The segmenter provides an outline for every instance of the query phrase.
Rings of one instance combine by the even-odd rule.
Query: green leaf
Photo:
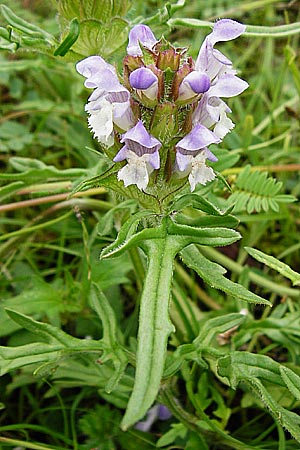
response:
[[[223,333],[229,330],[236,330],[241,323],[247,318],[243,315],[238,313],[232,313],[222,316],[209,319],[201,326],[201,322],[200,321],[201,330],[197,337],[193,341],[191,344],[184,344],[179,346],[176,350],[174,355],[176,358],[196,361],[200,366],[207,369],[208,367],[202,356],[202,351],[210,347],[215,336],[221,333]]]
[[[223,215],[219,216],[196,214],[192,211],[190,216],[188,210],[186,214],[182,213],[176,213],[176,223],[184,225],[188,225],[192,227],[201,228],[213,227],[214,228],[222,227],[229,228],[235,228],[239,225],[239,220],[235,217],[231,215]]]
[[[44,42],[53,45],[55,41],[54,37],[50,34],[35,25],[28,22],[18,16],[9,8],[3,4],[1,6],[1,11],[5,19],[9,24],[11,26],[17,30],[33,38],[41,39]]]
[[[18,181],[14,182],[2,187],[0,187],[0,200],[2,201],[10,196],[19,190],[25,184],[21,181]]]
[[[70,23],[69,31],[67,36],[64,39],[59,46],[54,52],[54,56],[65,56],[65,55],[77,40],[79,36],[80,30],[79,22],[78,22],[77,18],[74,18]]]
[[[137,244],[141,241],[140,237],[142,232],[135,234],[140,222],[144,219],[148,217],[153,215],[152,211],[141,211],[136,213],[124,223],[119,232],[117,237],[115,241],[104,249],[101,254],[101,258],[106,258],[110,257],[117,256],[122,253],[131,246]],[[146,235],[144,233],[142,236]]]
[[[108,382],[105,388],[106,392],[109,393],[115,390],[125,370],[127,363],[127,358],[120,345],[117,333],[118,331],[117,323],[114,312],[106,297],[100,289],[95,283],[92,283],[90,295],[90,303],[92,307],[97,313],[102,322],[103,330],[103,334],[101,342],[102,345],[110,350],[106,354],[105,350],[101,359],[104,363],[107,359],[111,359],[115,368],[115,372]]]
[[[201,228],[193,227],[186,225],[177,224],[169,219],[168,228],[168,234],[173,235],[178,237],[178,243],[181,243],[181,249],[188,245],[192,243],[197,243],[197,244],[215,247],[230,245],[240,239],[241,235],[237,231],[230,229],[221,227],[217,228]]]
[[[70,356],[76,353],[88,352],[97,355],[107,349],[99,341],[80,339],[70,336],[59,329],[48,324],[38,322],[29,317],[12,310],[6,309],[7,314],[22,327],[36,335],[38,339],[45,341],[41,343],[35,343],[14,347],[0,347],[0,376],[15,369],[22,368],[27,365],[36,364],[40,365],[34,372],[38,373],[39,367],[44,371],[45,364],[50,363],[48,372],[51,372],[51,367],[63,358]]]
[[[0,180],[14,180],[29,181],[32,183],[38,180],[44,181],[48,178],[56,179],[67,178],[77,178],[81,176],[86,174],[86,169],[74,168],[60,170],[53,166],[44,164],[43,162],[37,159],[26,158],[20,157],[10,157],[10,163],[16,170],[22,173],[0,173]]]
[[[12,73],[16,71],[25,71],[29,69],[36,68],[40,68],[43,66],[43,62],[40,58],[35,60],[23,60],[5,61],[1,61],[0,70],[0,72],[8,72]],[[12,123],[16,123],[19,125],[21,130],[21,124],[10,120],[9,125]],[[5,123],[3,123],[2,125],[1,123],[1,128],[2,128]],[[10,133],[11,137],[12,133]]]
[[[296,399],[300,401],[300,378],[297,374],[287,367],[283,366],[280,366],[280,373],[283,380],[289,390]]]
[[[218,374],[222,377],[226,378],[233,389],[235,390],[240,381],[250,380],[254,378],[258,378],[277,385],[284,386],[279,368],[280,365],[269,357],[264,355],[249,353],[251,352],[242,352],[236,351],[218,359],[217,365]]]
[[[118,211],[123,212],[124,212],[128,211],[132,213],[137,207],[137,202],[134,200],[126,200],[117,205],[113,207],[101,217],[98,223],[97,228],[98,233],[102,236],[106,235],[111,233],[113,228],[114,222],[114,217]]]
[[[62,307],[61,297],[60,293],[49,284],[39,279],[33,278],[30,286],[17,296],[5,299],[2,299],[0,307],[0,336],[5,336],[15,331],[20,328],[20,324],[15,321],[10,320],[5,313],[5,308],[16,310],[27,315],[32,315],[36,318],[40,318],[45,315],[50,321],[52,317],[57,317],[57,314],[61,311]]]
[[[104,22],[110,21],[113,17],[117,16],[121,17],[125,17],[128,10],[130,6],[130,2],[127,0],[104,0],[100,2],[97,0],[73,0],[71,1],[67,0],[56,0],[58,10],[61,15],[70,21],[74,17],[80,18],[81,20],[86,19],[96,19],[100,20]]]
[[[92,54],[101,54],[105,59],[126,42],[128,35],[128,24],[123,18],[113,18],[110,22],[106,23],[93,19],[86,19],[80,22],[80,33],[79,37],[71,49],[77,53],[84,56],[89,56]],[[119,39],[115,39],[117,35]]]
[[[18,43],[12,41],[11,39],[11,35],[10,31],[5,28],[1,27],[0,28],[0,49],[9,51],[14,52],[18,49]],[[1,61],[1,67],[2,65],[4,61]]]
[[[168,445],[173,444],[176,440],[178,438],[184,439],[185,438],[188,431],[184,424],[180,423],[174,423],[176,424],[171,424],[171,429],[167,431],[164,435],[160,437],[156,444],[157,447],[164,447]]]
[[[247,165],[239,174],[235,185],[233,194],[228,199],[228,204],[233,206],[233,211],[236,212],[247,211],[249,215],[253,212],[259,212],[263,209],[266,213],[268,210],[279,211],[279,203],[288,203],[297,200],[293,195],[280,195],[279,192],[282,187],[282,183],[268,176],[267,172],[262,172],[257,170],[253,171],[250,165]]]
[[[250,384],[252,389],[260,399],[265,405],[274,418],[284,429],[288,430],[291,435],[300,443],[300,416],[293,412],[287,410],[274,400],[272,396],[261,382],[257,378],[253,378],[248,380],[249,385]]]
[[[230,313],[232,314],[227,314],[223,316],[209,319],[203,325],[199,334],[193,342],[196,348],[200,345],[201,346],[209,346],[211,342],[215,335],[226,332],[228,330],[237,328],[240,324],[246,320],[246,316],[238,313]]]
[[[254,258],[258,261],[262,263],[275,270],[285,277],[291,280],[294,286],[296,285],[300,285],[300,274],[291,269],[288,265],[280,261],[276,258],[272,256],[266,254],[256,249],[248,247],[244,247],[247,252]]]
[[[179,199],[175,200],[170,209],[172,211],[179,211],[189,206],[191,206],[196,209],[198,209],[208,214],[215,216],[220,216],[227,215],[229,211],[222,211],[212,203],[208,200],[201,196],[195,193],[188,194],[182,195]]]
[[[201,278],[212,287],[220,290],[241,300],[247,301],[251,303],[259,303],[272,306],[270,302],[251,292],[241,285],[233,282],[223,276],[226,272],[226,269],[216,263],[210,261],[201,254],[201,251],[194,246],[190,246],[182,251],[180,253],[184,263],[189,267],[196,271]]]

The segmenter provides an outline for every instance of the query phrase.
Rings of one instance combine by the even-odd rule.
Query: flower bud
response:
[[[130,74],[129,78],[129,82],[132,88],[133,88],[139,92],[140,90],[148,98],[151,100],[157,100],[158,92],[158,78],[150,69],[145,67],[140,68],[135,70]]]
[[[198,95],[206,92],[210,87],[210,81],[209,77],[205,74],[197,71],[192,71],[185,77],[179,87],[178,96],[176,103],[183,104],[187,103],[194,100]]]

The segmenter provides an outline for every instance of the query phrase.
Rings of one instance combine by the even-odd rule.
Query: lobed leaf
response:
[[[247,301],[251,303],[260,303],[265,305],[272,306],[270,302],[251,292],[241,285],[233,282],[223,276],[226,272],[226,269],[216,263],[210,261],[200,253],[202,252],[194,246],[190,246],[182,250],[180,254],[184,263],[189,267],[197,272],[200,277],[213,288],[218,289],[241,300]]]
[[[296,285],[300,285],[300,274],[291,269],[288,265],[280,261],[276,258],[272,256],[266,254],[256,249],[248,247],[244,247],[245,249],[253,258],[269,267],[275,270],[285,277],[291,280],[294,286]]]

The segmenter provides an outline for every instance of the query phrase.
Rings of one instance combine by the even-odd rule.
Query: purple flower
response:
[[[185,176],[189,175],[188,179],[191,187],[191,191],[193,191],[198,183],[205,185],[208,181],[212,181],[215,177],[213,170],[205,164],[206,159],[216,162],[217,160],[216,156],[206,148],[209,144],[221,142],[220,141],[219,137],[214,133],[201,124],[197,124],[188,135],[179,141],[175,147],[176,151],[176,165],[180,172],[182,172],[181,176]]]
[[[228,19],[222,19],[215,23],[212,33],[207,36],[200,49],[195,65],[195,70],[186,76],[180,87],[186,88],[186,85],[192,75],[197,79],[195,74],[199,74],[199,79],[205,75],[208,77],[207,89],[203,90],[203,94],[199,101],[192,118],[194,124],[201,124],[208,128],[213,128],[214,133],[221,139],[234,127],[234,123],[228,118],[226,113],[232,112],[226,104],[221,98],[228,98],[238,95],[248,87],[248,83],[235,76],[236,72],[232,67],[232,62],[214,47],[217,42],[228,41],[236,38],[244,32],[245,26],[235,21]],[[194,87],[189,83],[191,90],[195,91]],[[187,93],[184,93],[185,98],[189,97]],[[179,88],[179,94],[182,94]]]
[[[118,128],[124,132],[134,125],[134,118],[130,103],[130,93],[119,81],[115,68],[104,60],[99,56],[91,56],[79,62],[76,66],[77,71],[86,78],[85,87],[95,89],[89,98],[85,109],[89,114],[88,123],[93,132],[95,137],[103,144],[109,147],[113,144],[113,125],[115,124]]]
[[[193,123],[195,124],[200,123],[209,128],[214,127],[214,132],[222,139],[234,126],[233,122],[227,117],[226,112],[231,112],[230,108],[219,98],[222,97],[229,98],[238,95],[248,87],[248,83],[232,74],[224,74],[215,80],[208,91],[203,96],[200,100],[193,114]]]
[[[162,144],[154,137],[147,132],[141,120],[139,120],[135,126],[128,131],[122,136],[121,143],[125,144],[117,154],[114,159],[115,162],[119,162],[126,159],[128,164],[125,165],[118,173],[118,179],[123,180],[125,187],[135,183],[140,190],[145,190],[149,182],[149,176],[155,169],[159,169],[160,163],[159,150]]]
[[[176,148],[177,152],[181,152],[183,154],[188,154],[196,152],[213,143],[219,143],[220,139],[211,131],[201,124],[197,124],[192,130],[189,134],[188,134],[176,144]]]
[[[206,37],[200,49],[196,62],[186,55],[186,49],[176,48],[163,40],[158,41],[149,27],[142,24],[137,25],[130,30],[127,50],[128,54],[124,59],[123,81],[113,65],[109,64],[99,56],[92,56],[77,63],[77,71],[86,78],[85,86],[93,90],[85,108],[89,115],[88,122],[96,138],[103,144],[109,147],[115,143],[119,147],[123,145],[114,158],[115,162],[127,161],[118,172],[118,179],[123,181],[125,186],[134,184],[141,190],[145,190],[149,183],[149,177],[154,170],[160,169],[160,157],[159,153],[162,143],[145,128],[148,124],[154,135],[159,137],[166,147],[172,147],[177,134],[192,126],[192,130],[176,144],[175,169],[180,177],[188,177],[192,192],[198,183],[204,184],[216,178],[212,168],[206,165],[206,160],[217,161],[216,157],[206,148],[213,143],[218,143],[235,126],[227,116],[231,111],[223,99],[234,97],[244,91],[249,86],[246,82],[237,77],[231,61],[214,47],[219,42],[225,42],[236,38],[244,32],[246,26],[229,19],[223,19],[216,22],[211,33]]]
[[[146,418],[144,421],[140,421],[136,423],[135,428],[141,431],[148,432],[150,431],[153,424],[156,420],[167,420],[171,418],[172,414],[169,409],[165,406],[161,404],[157,404],[153,406],[153,407],[149,409],[147,413]]]
[[[158,77],[154,74],[152,70],[146,67],[142,67],[135,70],[130,74],[129,79],[130,84],[140,95],[143,94],[151,100],[156,100],[158,93]]]
[[[195,70],[201,71],[207,73],[211,80],[223,73],[236,73],[232,68],[232,62],[219,51],[214,49],[214,45],[218,42],[233,40],[242,34],[246,28],[244,25],[230,19],[223,19],[216,22],[211,33],[205,39],[200,49],[195,65]]]
[[[143,56],[143,53],[140,44],[145,47],[151,50],[156,43],[158,42],[155,37],[150,28],[147,25],[139,24],[133,27],[129,33],[129,40],[127,50],[128,55],[135,56]]]

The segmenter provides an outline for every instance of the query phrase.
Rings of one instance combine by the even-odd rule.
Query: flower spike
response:
[[[206,164],[207,159],[214,163],[218,159],[207,147],[212,144],[218,144],[235,125],[227,115],[232,112],[223,99],[234,97],[242,93],[249,85],[238,77],[231,61],[214,46],[218,43],[235,39],[243,33],[246,27],[242,24],[230,19],[222,19],[215,23],[212,31],[204,40],[200,48],[196,61],[187,55],[187,48],[175,48],[163,38],[158,41],[149,26],[142,24],[135,25],[129,33],[127,52],[123,62],[124,67],[123,76],[117,73],[116,68],[98,55],[91,56],[79,62],[76,66],[78,72],[86,78],[84,85],[93,91],[89,98],[85,108],[89,116],[88,123],[95,137],[105,147],[111,147],[115,144],[118,149],[113,159],[115,163],[125,162],[118,171],[117,178],[123,181],[125,186],[134,185],[155,197],[165,198],[165,193],[175,191],[178,187],[176,179],[186,177],[189,181],[192,192],[199,183],[203,185],[215,178],[214,170]],[[150,177],[153,171],[158,171],[159,184],[150,183]],[[106,153],[111,157],[112,150]]]

